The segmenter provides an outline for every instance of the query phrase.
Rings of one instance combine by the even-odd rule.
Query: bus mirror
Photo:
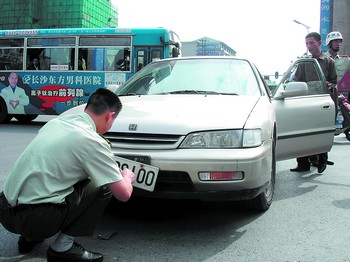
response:
[[[178,48],[174,47],[172,49],[172,57],[178,57],[179,55],[179,53]]]

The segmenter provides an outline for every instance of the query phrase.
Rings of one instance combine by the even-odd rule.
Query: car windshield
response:
[[[118,95],[148,95],[171,94],[217,94],[247,96],[261,96],[261,92],[257,78],[251,66],[246,60],[230,59],[207,59],[192,59],[164,60],[149,65],[142,70],[131,79],[119,90]]]

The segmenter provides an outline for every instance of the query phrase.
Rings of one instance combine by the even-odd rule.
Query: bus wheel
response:
[[[28,123],[35,119],[35,117],[36,119],[38,115],[30,114],[26,115],[14,115],[15,119],[16,119],[21,123]]]
[[[5,102],[1,97],[0,99],[0,124],[3,123],[9,122],[12,118],[12,116],[8,115],[7,107]]]

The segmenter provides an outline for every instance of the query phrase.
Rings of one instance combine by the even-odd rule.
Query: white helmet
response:
[[[338,39],[343,40],[343,38],[340,32],[336,31],[332,31],[334,32],[331,32],[327,35],[326,40],[326,44],[328,47],[329,43],[333,40],[337,40]]]

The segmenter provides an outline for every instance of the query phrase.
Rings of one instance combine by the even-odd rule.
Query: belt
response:
[[[30,204],[21,204],[14,206],[14,207],[9,204],[3,192],[1,192],[0,195],[0,201],[2,201],[4,205],[2,206],[6,206],[11,209],[19,211],[31,209],[38,207],[41,207],[47,205],[54,205],[56,204],[48,203]],[[58,205],[60,205],[59,203]]]

